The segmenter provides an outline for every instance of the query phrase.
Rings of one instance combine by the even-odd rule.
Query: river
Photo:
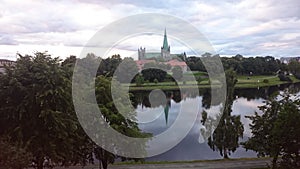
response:
[[[144,122],[139,124],[139,128],[143,131],[157,135],[169,129],[174,123],[181,109],[181,105],[184,103],[187,105],[191,104],[191,108],[196,107],[195,103],[200,104],[198,114],[195,122],[192,128],[181,142],[167,152],[152,157],[146,158],[146,161],[184,161],[197,160],[220,159],[222,158],[219,152],[213,150],[208,146],[207,141],[201,144],[202,137],[200,133],[200,130],[203,126],[201,122],[202,117],[201,113],[205,110],[208,112],[212,112],[216,110],[219,110],[218,105],[210,105],[210,90],[206,89],[201,89],[197,95],[190,93],[181,93],[178,91],[156,91],[156,94],[165,94],[167,99],[164,101],[152,99],[153,92],[134,92],[132,100],[137,113],[137,119]],[[244,135],[240,142],[246,141],[251,135],[251,131],[249,127],[251,121],[244,117],[253,115],[255,111],[261,113],[258,107],[264,105],[266,100],[271,97],[277,97],[284,90],[289,90],[290,93],[299,94],[300,88],[300,84],[294,84],[290,85],[283,85],[272,87],[268,87],[253,89],[236,89],[234,96],[235,99],[232,106],[232,115],[241,115],[241,121],[244,126]],[[252,151],[246,151],[241,145],[236,151],[229,156],[231,158],[243,158],[256,157],[256,153]],[[152,115],[148,117],[149,121],[144,120],[146,114]],[[172,138],[171,137],[163,141],[169,142]]]

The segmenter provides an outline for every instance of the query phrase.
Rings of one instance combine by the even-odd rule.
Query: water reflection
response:
[[[204,109],[213,118],[217,114],[221,106],[216,103],[212,105],[210,103],[211,96],[210,95],[210,90],[206,89],[200,89],[198,95],[191,93],[187,90],[181,93],[180,91],[165,91],[163,92],[166,97],[166,101],[151,101],[150,92],[139,92],[133,93],[132,100],[138,113],[138,118],[141,113],[148,114],[155,114],[155,118],[149,123],[140,123],[139,126],[143,131],[150,132],[156,135],[161,133],[168,129],[173,124],[177,117],[180,110],[181,105],[183,102],[190,105],[191,112],[194,106],[200,106],[196,122],[191,130],[185,138],[176,146],[174,148],[163,154],[145,159],[149,161],[161,161],[168,160],[172,161],[181,160],[217,159],[222,158],[219,154],[219,152],[215,152],[210,149],[206,142],[202,143],[205,140],[200,133],[201,129],[208,128],[203,126],[201,122],[202,118],[201,114]],[[264,105],[264,101],[270,97],[277,96],[281,90],[288,90],[292,93],[298,93],[300,90],[300,84],[295,85],[284,85],[255,89],[239,89],[235,90],[234,97],[235,98],[232,107],[232,115],[241,115],[241,121],[244,126],[244,137],[241,141],[247,140],[251,135],[251,131],[249,128],[250,120],[244,117],[246,116],[253,115],[255,111],[260,113],[258,106]],[[251,157],[256,157],[256,153],[250,151],[246,152],[241,146],[231,156],[232,158]],[[189,120],[187,116],[187,123]]]

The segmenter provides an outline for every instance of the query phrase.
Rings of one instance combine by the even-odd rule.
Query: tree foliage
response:
[[[300,79],[300,63],[298,61],[294,60],[293,60],[288,64],[288,68],[291,73],[298,79]]]
[[[35,53],[34,57],[27,55],[19,58],[13,68],[9,68],[6,74],[0,76],[0,135],[8,135],[12,142],[16,142],[25,145],[27,149],[33,156],[38,165],[38,168],[42,168],[43,158],[47,156],[53,161],[63,165],[67,165],[71,163],[79,163],[88,156],[83,148],[85,147],[86,141],[83,141],[85,136],[77,120],[73,107],[71,95],[71,81],[69,72],[61,66],[59,58],[51,58],[47,53]]]
[[[253,75],[271,75],[276,74],[276,72],[280,70],[285,71],[286,69],[286,65],[280,62],[280,60],[273,58],[275,57],[269,56],[263,57],[259,56],[255,57],[243,57],[242,55],[238,54],[232,57],[221,57],[221,59],[223,66],[225,70],[232,69],[236,72],[238,73],[236,74],[249,75],[251,71]],[[192,71],[207,71],[205,67],[200,59],[200,57],[191,56],[186,59],[186,62],[189,67]],[[212,57],[219,56],[217,55],[213,55],[209,53],[206,53],[202,55],[202,59]]]
[[[22,169],[28,167],[29,162],[32,158],[32,157],[31,153],[26,150],[26,148],[19,144],[15,143],[12,142],[9,137],[6,136],[2,136],[0,140],[0,168],[4,167],[6,169]]]
[[[280,100],[272,98],[266,102],[266,105],[260,107],[262,114],[255,112],[255,116],[248,116],[249,119],[252,120],[252,124],[250,124],[250,128],[252,131],[252,137],[248,141],[243,144],[246,149],[250,149],[256,151],[258,156],[270,156],[273,158],[272,163],[272,167],[275,168],[277,167],[278,161],[279,156],[282,156],[280,163],[281,168],[300,168],[300,115],[299,106],[300,104],[299,99],[292,98],[289,94],[285,93]]]
[[[119,111],[126,112],[130,111],[125,105],[121,105],[124,110],[117,109],[115,104],[112,99],[111,91],[111,79],[103,76],[98,76],[96,79],[96,96],[98,104],[104,119],[113,128],[119,132],[127,136],[132,137],[147,137],[151,135],[142,132],[139,128],[137,123],[122,116]],[[94,151],[96,158],[100,160],[104,169],[106,169],[109,163],[113,163],[117,156],[99,147],[97,145]],[[145,151],[145,144],[139,145],[135,145],[135,151]],[[126,93],[119,95],[125,98],[119,98],[119,106],[122,104],[122,100],[127,98],[124,96],[128,94]],[[134,119],[135,114],[133,114]]]
[[[131,81],[135,76],[138,72],[138,68],[135,62],[132,58],[124,58],[117,68],[115,74],[118,81],[122,83],[130,83]]]
[[[141,73],[145,80],[150,82],[154,82],[155,78],[156,79],[160,82],[164,81],[166,79],[167,73],[167,69],[164,64],[152,63],[151,61],[150,63],[146,63],[144,66],[144,68]]]

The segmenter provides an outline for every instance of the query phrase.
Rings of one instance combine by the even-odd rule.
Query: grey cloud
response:
[[[18,43],[13,37],[6,35],[0,35],[0,45],[18,45]]]
[[[4,22],[0,19],[0,26],[1,44],[11,44],[26,43],[21,39],[32,39],[32,43],[42,44],[46,43],[50,44],[63,43],[70,46],[83,46],[85,42],[88,38],[82,40],[75,34],[69,33],[103,26],[107,24],[105,20],[106,16],[102,18],[94,18],[99,20],[99,24],[93,25],[77,22],[76,18],[70,18],[68,13],[73,11],[75,6],[89,6],[91,10],[99,11],[99,7],[107,9],[113,17],[109,21],[122,17],[145,12],[155,12],[173,15],[184,19],[196,26],[211,42],[220,53],[225,55],[228,54],[259,55],[270,54],[294,56],[299,55],[300,51],[299,45],[300,41],[300,37],[291,37],[290,33],[299,33],[300,21],[300,0],[288,0],[284,2],[277,0],[225,0],[217,1],[191,0],[185,1],[173,0],[160,2],[151,0],[149,1],[127,0],[123,1],[119,0],[105,1],[89,0],[85,1],[81,0],[74,1],[66,1],[58,2],[44,1],[47,8],[38,8],[39,6],[30,2],[24,6],[17,6],[16,9],[12,9],[13,5],[7,5],[3,7],[12,10],[10,15],[6,16],[6,13],[0,12],[0,17],[10,22]],[[167,26],[167,30],[173,26],[181,27],[175,22],[164,23],[158,20],[155,30],[163,30]],[[125,45],[120,48],[131,51],[136,49],[141,44],[135,44],[135,46]],[[188,37],[193,37],[193,33],[183,30],[177,34],[184,34]],[[141,27],[136,27],[137,32],[143,29],[142,25]],[[25,10],[29,6],[33,6],[32,10]],[[60,34],[50,34],[57,31]],[[284,45],[280,48],[275,45]],[[78,16],[85,14],[79,12]],[[273,46],[271,43],[278,43]],[[267,47],[263,45],[271,44]],[[288,36],[292,38],[283,38]],[[96,44],[101,45],[102,43]]]

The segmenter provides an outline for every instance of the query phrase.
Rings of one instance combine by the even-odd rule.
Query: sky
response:
[[[300,56],[300,1],[298,0],[220,0],[216,1],[190,0],[183,1],[179,0],[172,0],[158,1],[150,0],[146,1],[134,0],[112,0],[108,1],[86,0],[87,1],[79,0],[67,1],[57,0],[28,0],[24,1],[10,0],[0,0],[0,58],[16,60],[16,53],[25,54],[31,54],[46,51],[54,57],[58,56],[65,58],[71,55],[79,56],[81,51],[88,41],[98,31],[110,24],[123,18],[138,14],[149,13],[154,13],[171,15],[182,19],[194,26],[204,35],[211,44],[217,53],[223,56],[232,56],[237,54],[241,54],[245,56],[265,56],[269,55],[278,57]],[[161,35],[144,35],[138,36],[122,41],[103,57],[118,53],[123,57],[131,56],[136,57],[137,49],[141,46],[146,47],[147,51],[159,51],[163,41],[164,28],[168,28],[168,23],[160,23],[158,26],[162,28]],[[179,53],[186,52],[190,55],[192,55],[188,48],[179,43],[176,39],[168,38],[171,49],[171,53]],[[169,37],[176,36],[173,32]]]

